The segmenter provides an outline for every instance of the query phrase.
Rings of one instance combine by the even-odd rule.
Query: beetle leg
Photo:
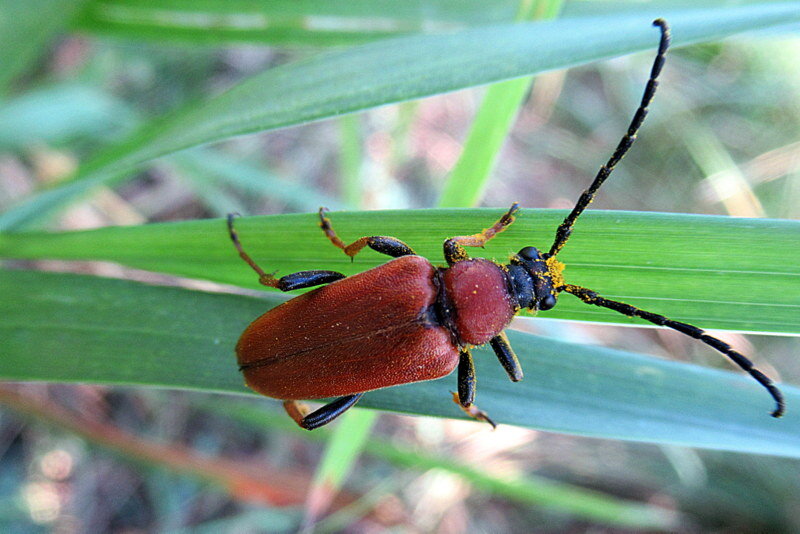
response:
[[[320,221],[320,226],[327,237],[334,246],[343,250],[351,259],[366,246],[380,253],[394,257],[398,257],[417,254],[410,247],[398,239],[390,236],[368,236],[362,237],[352,243],[347,245],[338,237],[333,229],[329,218],[324,215],[327,213],[327,208],[322,207],[319,211]]]
[[[771,415],[777,418],[783,415],[785,405],[783,395],[771,379],[754,367],[753,363],[743,355],[736,351],[729,345],[721,340],[709,335],[703,330],[695,326],[669,319],[664,316],[643,310],[622,302],[605,299],[592,290],[582,287],[569,284],[560,287],[558,291],[565,291],[576,296],[585,303],[607,308],[630,317],[638,317],[657,325],[667,327],[705,343],[726,356],[768,390],[777,405]]]
[[[307,404],[294,400],[285,400],[283,404],[284,409],[287,413],[298,425],[302,426],[302,421],[309,412],[310,410]]]
[[[344,278],[344,274],[333,271],[321,270],[315,270],[303,271],[287,275],[277,279],[273,274],[265,273],[244,250],[240,242],[236,231],[233,222],[235,214],[229,214],[227,220],[228,228],[230,237],[240,256],[259,276],[259,282],[263,285],[279,289],[284,292],[299,289],[325,284]]]
[[[470,259],[464,247],[482,247],[490,240],[507,227],[513,223],[515,219],[514,215],[519,209],[519,203],[513,203],[508,211],[492,226],[479,233],[471,235],[451,237],[446,240],[443,245],[445,258],[450,266],[456,262]]]
[[[474,363],[471,354],[468,349],[462,349],[460,353],[460,358],[458,368],[458,395],[461,406],[468,407],[472,405],[474,401],[476,385],[476,381]]]
[[[507,373],[510,379],[515,383],[523,379],[523,372],[517,357],[509,343],[508,339],[505,333],[501,333],[490,340],[490,344],[501,364]]]
[[[488,415],[485,411],[481,410],[474,404],[466,407],[461,404],[459,394],[455,392],[451,392],[453,397],[453,401],[471,418],[488,423],[495,429],[497,425]]]
[[[476,384],[476,380],[474,362],[471,353],[467,348],[460,351],[460,356],[458,368],[458,393],[452,393],[454,402],[468,415],[474,419],[487,422],[494,428],[498,425],[489,417],[487,413],[479,409],[474,403]],[[510,349],[506,342],[506,346]]]
[[[309,409],[305,404],[292,400],[284,401],[284,409],[297,424],[303,428],[310,430],[323,426],[329,423],[356,404],[363,395],[363,393],[359,393],[353,395],[343,396],[327,404],[313,412],[308,413]]]
[[[263,285],[270,287],[278,287],[278,280],[274,275],[269,274],[262,270],[248,254],[244,250],[239,240],[237,231],[235,230],[233,221],[237,214],[231,213],[227,215],[227,224],[230,237],[240,256],[259,276],[259,282]]]

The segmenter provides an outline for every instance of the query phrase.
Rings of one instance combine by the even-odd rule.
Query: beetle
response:
[[[465,247],[481,247],[514,222],[519,206],[516,202],[494,225],[476,234],[447,238],[442,246],[447,267],[436,267],[397,238],[385,236],[364,236],[347,245],[338,237],[324,208],[319,210],[320,226],[327,239],[351,258],[366,247],[395,258],[385,264],[349,277],[335,271],[315,270],[296,272],[279,278],[265,272],[244,250],[234,227],[234,215],[228,217],[228,233],[241,258],[258,273],[260,284],[285,291],[322,286],[285,302],[261,316],[246,328],[236,346],[238,364],[248,386],[260,394],[283,400],[287,413],[303,428],[312,429],[325,425],[356,404],[365,391],[443,377],[457,368],[457,390],[453,399],[473,418],[495,423],[474,405],[476,382],[471,347],[489,343],[512,382],[523,379],[521,366],[503,331],[520,310],[547,311],[555,306],[560,293],[570,293],[585,303],[605,308],[675,330],[703,342],[728,357],[768,390],[777,405],[771,415],[779,418],[784,412],[784,398],[771,379],[755,368],[751,361],[721,340],[696,327],[604,297],[587,288],[565,282],[557,256],[571,236],[573,225],[633,143],[654,96],[671,38],[666,21],[658,19],[652,23],[660,29],[659,46],[642,99],[626,132],[611,156],[556,231],[554,242],[546,254],[531,245],[523,248],[504,264],[469,256]],[[337,398],[311,413],[299,400]]]

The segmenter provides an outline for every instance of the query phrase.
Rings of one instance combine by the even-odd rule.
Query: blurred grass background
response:
[[[800,462],[793,460],[557,435],[504,426],[494,433],[475,423],[354,411],[327,431],[310,434],[295,429],[273,400],[239,400],[199,393],[67,385],[28,384],[3,387],[0,399],[0,527],[3,532],[384,532],[562,532],[646,530],[737,532],[796,532],[800,527]],[[477,147],[467,155],[480,161],[482,147],[498,146],[483,155],[489,183],[471,194],[478,205],[569,208],[617,142],[639,98],[651,52],[537,76],[529,95],[521,81],[441,95],[322,122],[243,137],[166,157],[125,184],[92,195],[49,222],[47,228],[65,230],[112,225],[218,217],[232,211],[249,214],[313,211],[320,205],[354,209],[414,208],[466,202],[441,197],[447,175],[457,165],[466,138]],[[393,13],[404,24],[390,25],[376,15],[352,22],[362,3],[330,2],[323,13],[313,1],[294,4],[275,32],[223,32],[238,6],[207,0],[188,9],[207,13],[147,18],[157,3],[111,0],[65,3],[41,1],[20,11],[12,2],[0,3],[3,28],[24,28],[30,16],[35,21],[27,33],[11,34],[0,79],[0,206],[10,208],[48,184],[57,184],[100,148],[123,138],[141,122],[217,93],[256,73],[317,54],[330,46],[348,46],[393,35],[547,16],[591,14],[614,18],[626,2],[492,3],[413,2]],[[797,219],[799,213],[800,41],[787,29],[672,50],[655,105],[636,146],[604,188],[592,208]],[[545,335],[720,366],[718,356],[673,332],[551,321],[523,321],[516,327]],[[798,381],[797,338],[726,333],[720,335],[747,354],[757,355],[760,368],[791,383]],[[166,279],[104,263],[6,262],[7,267],[70,271],[164,283]],[[481,141],[480,132],[494,124],[502,141],[504,126],[485,102],[516,97],[523,107],[509,106],[503,117],[511,129],[504,142]],[[491,124],[474,128],[475,115]]]

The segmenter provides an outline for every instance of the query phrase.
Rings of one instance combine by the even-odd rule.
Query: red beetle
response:
[[[489,343],[512,381],[522,380],[522,369],[503,331],[521,309],[546,311],[554,307],[559,292],[571,293],[586,303],[604,307],[678,331],[706,343],[730,358],[768,390],[777,404],[772,416],[780,417],[784,409],[783,397],[771,380],[755,368],[750,361],[727,344],[696,327],[599,296],[592,290],[563,282],[563,265],[555,257],[567,242],[575,222],[616,165],[632,145],[653,97],[669,41],[669,26],[660,18],[653,23],[662,30],[659,48],[644,95],[624,138],[558,229],[551,250],[544,254],[534,247],[524,247],[505,264],[469,257],[464,247],[481,247],[513,222],[518,206],[516,202],[494,225],[478,234],[448,238],[443,245],[447,267],[436,267],[397,238],[367,235],[347,246],[334,232],[324,209],[320,209],[320,226],[330,241],[352,258],[365,246],[397,259],[351,277],[332,271],[317,270],[297,272],[278,278],[265,272],[244,252],[233,225],[233,215],[228,218],[229,234],[240,255],[259,275],[260,284],[286,291],[324,285],[288,301],[260,316],[244,331],[236,347],[239,366],[249,387],[263,395],[284,400],[286,410],[302,428],[313,429],[328,423],[355,404],[366,391],[401,384],[444,377],[458,367],[458,393],[453,397],[469,415],[495,424],[474,406],[475,374],[470,347]],[[310,414],[298,399],[338,398]]]

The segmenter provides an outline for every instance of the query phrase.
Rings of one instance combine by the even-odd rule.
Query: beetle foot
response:
[[[310,408],[304,403],[292,400],[287,400],[283,402],[283,406],[288,415],[300,426],[302,427],[302,420],[310,413]]]
[[[485,411],[479,409],[474,403],[467,406],[462,406],[458,392],[451,392],[454,402],[470,417],[476,420],[485,422],[491,425],[493,430],[497,428],[497,424],[491,419]]]

